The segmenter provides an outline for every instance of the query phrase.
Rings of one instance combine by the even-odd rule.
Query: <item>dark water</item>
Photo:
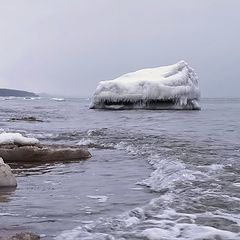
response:
[[[0,193],[0,230],[17,228],[35,231],[47,239],[89,239],[120,239],[181,240],[189,239],[201,240],[240,239],[240,103],[240,99],[206,99],[202,101],[202,111],[100,111],[88,110],[89,99],[66,99],[66,101],[54,101],[47,99],[39,99],[31,100],[17,99],[5,100],[1,99],[0,104],[0,129],[11,132],[19,132],[26,136],[34,136],[44,143],[63,143],[69,145],[81,144],[89,146],[93,158],[81,162],[35,165],[12,166],[17,177],[18,185],[16,191],[5,191]],[[45,122],[9,121],[12,117],[33,116]]]

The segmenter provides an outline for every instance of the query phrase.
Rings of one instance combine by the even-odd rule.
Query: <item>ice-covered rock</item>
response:
[[[0,187],[16,187],[17,185],[16,179],[13,174],[9,165],[5,164],[2,158],[0,156]]]
[[[192,68],[184,61],[181,61],[173,65],[161,67],[145,69],[123,75],[113,80],[105,81],[101,81],[98,85],[93,97],[93,99],[90,108],[95,109],[130,109],[134,108],[153,109],[180,109],[199,110],[200,108],[199,102],[200,96],[200,92],[198,84],[198,77]]]
[[[39,143],[39,140],[35,138],[29,138],[25,137],[19,133],[9,133],[3,132],[1,133],[0,134],[0,145],[3,145],[12,144],[24,146],[25,145],[35,145]]]
[[[35,138],[28,138],[23,136],[19,133],[10,133],[2,132],[0,135],[0,156],[4,158],[5,162],[9,163],[20,162],[33,162],[37,163],[44,162],[67,161],[74,161],[79,160],[86,159],[91,157],[91,155],[87,148],[82,146],[74,146],[76,147],[65,145],[44,145],[40,144],[39,140]]]

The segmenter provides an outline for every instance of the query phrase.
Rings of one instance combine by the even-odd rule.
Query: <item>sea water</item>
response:
[[[0,131],[19,132],[25,136],[38,138],[42,143],[53,144],[80,145],[88,146],[93,158],[84,161],[37,164],[11,165],[18,181],[17,190],[0,190],[0,233],[7,230],[24,230],[37,232],[47,239],[67,240],[76,239],[86,240],[101,239],[119,239],[180,240],[189,239],[194,240],[207,239],[211,240],[228,239],[240,239],[240,99],[203,99],[201,103],[202,111],[156,111],[146,110],[112,111],[89,110],[90,99],[65,99],[65,101],[54,101],[46,98],[34,99],[12,98],[0,100]],[[10,119],[33,116],[41,122],[14,121]]]

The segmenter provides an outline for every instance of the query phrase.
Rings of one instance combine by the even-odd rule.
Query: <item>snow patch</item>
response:
[[[28,138],[23,136],[22,134],[18,133],[10,133],[2,132],[4,133],[0,133],[0,145],[12,144],[23,145],[35,145],[39,143],[39,140],[35,138]]]

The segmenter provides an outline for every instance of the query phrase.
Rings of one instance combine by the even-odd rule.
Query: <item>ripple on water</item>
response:
[[[239,169],[240,147],[239,142],[240,126],[239,101],[205,101],[202,112],[136,111],[118,111],[114,112],[86,111],[86,101],[74,100],[65,101],[69,108],[56,108],[56,103],[41,99],[37,101],[23,101],[19,104],[16,100],[6,101],[5,106],[0,106],[1,124],[1,128],[18,131],[23,131],[30,136],[40,137],[41,141],[53,143],[65,143],[72,145],[79,143],[90,147],[94,158],[83,163],[74,163],[49,166],[45,165],[35,166],[15,166],[15,172],[18,176],[19,186],[15,192],[6,193],[1,205],[3,213],[11,213],[3,217],[5,223],[20,224],[36,230],[40,233],[45,233],[52,238],[57,234],[56,239],[154,239],[192,239],[229,239],[234,240],[240,239],[239,218],[240,200],[239,191]],[[31,125],[24,123],[11,124],[6,121],[10,113],[14,115],[27,113],[47,121]]]

